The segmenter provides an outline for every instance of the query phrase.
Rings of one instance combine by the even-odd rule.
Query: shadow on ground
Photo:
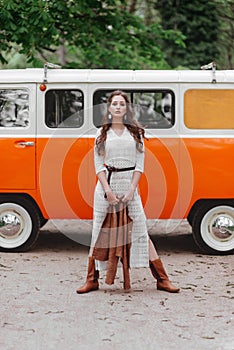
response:
[[[198,250],[194,241],[193,238],[192,234],[188,233],[189,234],[184,234],[168,236],[167,235],[159,234],[150,235],[152,241],[157,248],[159,252],[164,252],[183,253],[187,252],[194,253],[198,253]]]
[[[86,251],[88,252],[90,244],[91,238],[91,232],[67,233],[65,234],[55,230],[52,232],[43,228],[40,233],[37,244],[33,251],[43,251],[55,250],[62,251]],[[199,252],[194,241],[191,232],[187,233],[173,233],[168,234],[162,233],[150,233],[150,236],[160,254],[161,252],[168,253],[172,252],[175,253],[184,253],[186,252],[195,253]]]

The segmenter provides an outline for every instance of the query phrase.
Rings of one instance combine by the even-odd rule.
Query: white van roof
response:
[[[206,82],[212,82],[213,78],[213,74],[212,70],[135,70],[112,70],[92,69],[88,70],[82,69],[48,69],[47,76],[48,83],[61,83],[68,82],[72,83],[81,82],[94,82],[98,83],[105,82],[119,82],[128,83],[135,82],[144,83],[172,82],[176,83],[183,82],[195,82],[199,83]],[[42,83],[44,78],[44,68],[35,69],[27,68],[28,69],[0,70],[0,83]],[[234,70],[224,70],[222,71],[215,71],[215,77],[217,82],[228,83],[234,83]]]

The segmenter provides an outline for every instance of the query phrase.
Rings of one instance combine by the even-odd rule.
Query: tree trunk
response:
[[[59,50],[59,61],[61,66],[67,65],[66,64],[66,48],[64,42],[60,45]]]

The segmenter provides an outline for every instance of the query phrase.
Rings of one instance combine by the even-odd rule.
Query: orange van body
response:
[[[234,139],[209,139],[161,139],[153,138],[145,141],[145,171],[141,179],[139,188],[147,218],[152,219],[179,219],[186,218],[194,203],[201,199],[234,198],[234,187],[233,183],[234,163],[230,160],[234,158]],[[37,169],[41,169],[37,178],[37,184],[40,184],[36,199],[42,209],[44,217],[49,218],[92,219],[93,201],[93,195],[96,179],[93,163],[93,149],[94,139],[88,139],[84,139],[39,140],[37,145],[38,151],[38,160]],[[69,151],[64,159],[54,158],[54,154],[68,142]],[[45,164],[40,161],[48,141],[50,146]]]
[[[233,183],[234,165],[233,159],[234,155],[234,139],[215,138],[209,139],[155,139],[145,140],[145,171],[140,182],[139,190],[142,198],[147,218],[152,219],[179,219],[186,218],[193,204],[200,199],[234,198],[234,187]],[[93,138],[84,138],[80,139],[37,139],[37,161],[35,170],[36,174],[34,182],[32,179],[31,174],[23,171],[29,167],[32,149],[27,149],[28,157],[22,162],[21,156],[21,166],[16,168],[14,162],[2,163],[0,179],[1,185],[1,192],[20,192],[27,193],[32,196],[40,208],[45,218],[68,219],[92,219],[93,201],[93,195],[96,179],[93,162]],[[5,148],[9,149],[8,142],[17,143],[13,140],[0,140]],[[15,154],[8,154],[9,158],[16,159],[19,151],[16,147]],[[68,154],[57,155],[60,149],[69,149]],[[186,149],[184,160],[182,152]]]
[[[192,223],[196,210],[200,209],[199,203],[210,205],[221,201],[225,207],[230,201],[232,208],[234,199],[234,184],[233,180],[234,168],[234,106],[233,101],[234,73],[217,72],[217,84],[212,83],[210,72],[188,73],[175,73],[161,72],[154,75],[142,71],[134,79],[124,71],[122,78],[110,72],[103,76],[98,71],[91,79],[91,72],[83,72],[83,79],[79,70],[76,76],[68,71],[58,70],[50,72],[45,92],[40,90],[40,84],[43,80],[43,70],[36,70],[34,81],[26,71],[20,73],[8,83],[5,75],[0,82],[0,88],[17,88],[19,81],[22,89],[26,86],[32,96],[29,103],[31,107],[31,118],[35,119],[30,128],[23,132],[21,128],[9,129],[0,128],[1,169],[0,176],[0,208],[8,201],[20,206],[20,196],[33,203],[41,219],[92,219],[93,207],[93,194],[96,181],[93,160],[93,148],[96,129],[92,123],[92,95],[99,87],[111,89],[117,88],[128,89],[132,88],[157,89],[173,89],[177,106],[175,113],[176,122],[173,127],[167,130],[146,130],[145,151],[145,170],[141,179],[139,188],[147,219],[188,219]],[[89,120],[81,131],[65,129],[61,129],[59,133],[50,130],[43,123],[45,107],[45,93],[51,89],[74,88],[84,89],[84,100],[89,101],[89,105],[83,107],[88,110],[86,116]],[[218,218],[228,223],[227,225],[232,233],[232,214],[223,214]],[[225,238],[229,245],[224,251],[233,251],[233,238],[232,234]],[[1,219],[4,225],[11,216],[4,211]],[[219,95],[221,101],[219,109],[216,104],[212,110],[213,101],[217,101]],[[227,105],[231,116],[222,113]],[[16,249],[20,248],[9,243],[9,249]],[[210,249],[214,252],[216,248],[212,242]],[[203,122],[204,109],[208,118]],[[8,245],[3,241],[3,248],[8,249]],[[3,232],[4,240],[8,236]],[[14,220],[18,222],[18,215]],[[205,244],[209,245],[207,238]]]

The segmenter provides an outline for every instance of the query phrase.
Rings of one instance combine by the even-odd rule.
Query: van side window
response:
[[[184,97],[184,120],[185,126],[191,129],[234,129],[234,90],[220,89],[192,89],[186,91]]]
[[[173,92],[169,90],[131,90],[125,89],[124,91],[127,93],[132,104],[134,109],[135,118],[139,121],[144,128],[149,129],[165,129],[170,128],[174,125],[175,121],[175,100]],[[102,124],[102,118],[106,111],[106,106],[107,100],[110,94],[114,89],[109,90],[98,90],[94,93],[93,100],[93,122],[96,127],[100,127]]]
[[[0,127],[27,127],[29,124],[29,92],[25,89],[0,89]]]
[[[58,89],[56,90],[50,90],[46,92],[45,99],[45,122],[48,127],[53,128],[80,128],[83,124],[83,108],[84,102],[83,93],[79,90],[67,90]]]

